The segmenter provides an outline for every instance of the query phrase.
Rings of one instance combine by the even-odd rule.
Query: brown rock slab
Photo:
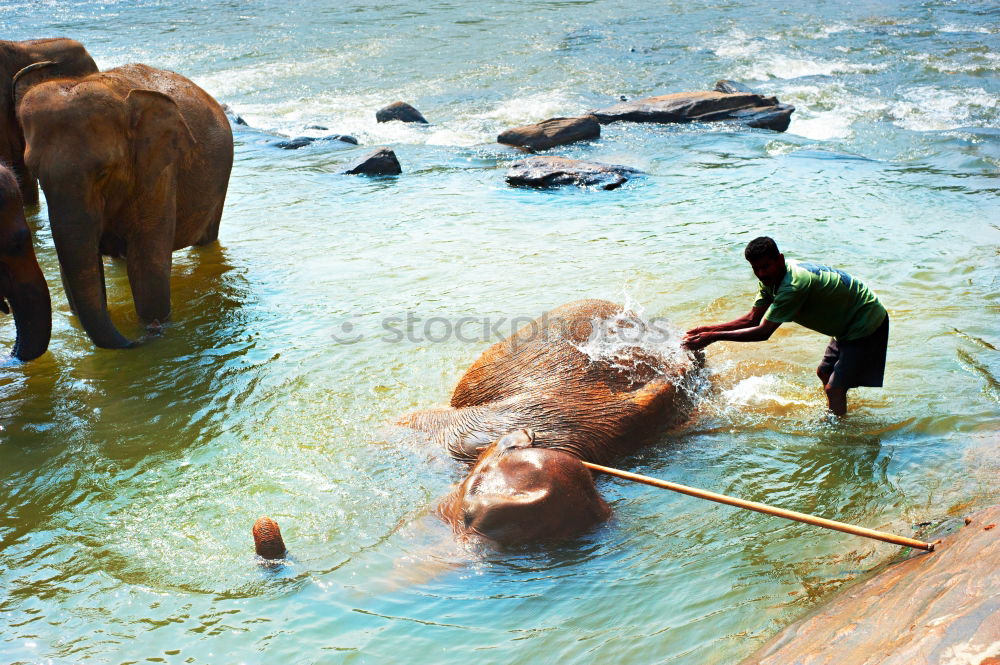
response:
[[[779,103],[775,97],[766,97],[752,92],[722,92],[714,90],[670,94],[621,103],[591,112],[601,124],[622,121],[664,123],[708,122],[728,120],[738,121],[748,126],[783,131],[787,129],[794,106]]]
[[[402,101],[398,101],[381,109],[376,112],[376,120],[380,123],[392,121],[399,121],[409,123],[429,124],[422,114],[415,108],[411,105]]]
[[[353,162],[341,173],[348,175],[398,175],[402,173],[400,164],[394,152],[389,147],[381,147]]]
[[[740,665],[942,665],[960,664],[982,665],[1000,656],[1000,530],[988,526],[1000,522],[1000,504],[972,514],[969,523],[937,545],[936,551],[919,555],[889,566],[867,581],[850,586],[817,612],[790,625]]]
[[[512,186],[544,188],[567,185],[592,186],[607,190],[616,189],[629,180],[630,176],[641,174],[639,170],[625,166],[582,161],[553,156],[538,156],[513,163],[506,174],[506,182]]]
[[[556,146],[594,138],[600,138],[600,124],[595,117],[591,116],[566,118],[562,117],[551,118],[536,124],[528,125],[506,130],[497,137],[497,143],[519,147],[532,151],[545,150]]]

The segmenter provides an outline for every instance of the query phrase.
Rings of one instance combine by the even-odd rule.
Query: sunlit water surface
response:
[[[332,663],[734,663],[846,582],[891,559],[899,548],[604,478],[598,486],[616,512],[613,522],[572,542],[502,551],[460,548],[429,512],[464,469],[391,425],[402,412],[445,403],[460,373],[489,343],[509,333],[511,321],[584,296],[626,301],[681,328],[744,314],[753,300],[754,280],[740,252],[749,238],[774,235],[789,256],[829,263],[857,275],[877,291],[893,317],[886,385],[852,392],[850,417],[829,423],[814,370],[827,340],[790,324],[765,344],[710,347],[711,383],[692,424],[619,463],[630,470],[904,535],[932,538],[956,517],[997,500],[1000,312],[998,11],[991,2],[767,4],[747,2],[546,2],[401,4],[78,0],[0,4],[0,29],[9,40],[64,35],[83,40],[102,68],[138,61],[187,74],[250,122],[235,130],[236,158],[219,245],[174,254],[173,321],[160,339],[130,352],[94,350],[67,308],[44,207],[28,216],[55,306],[51,352],[33,363],[0,365],[0,658],[3,662]],[[517,191],[504,185],[504,170],[518,155],[492,142],[502,129],[640,96],[709,88],[719,78],[733,78],[798,107],[787,134],[713,126],[606,125],[601,139],[555,153],[633,166],[647,172],[618,191]],[[293,556],[283,567],[262,568],[253,556],[249,527],[261,513],[278,519]],[[396,179],[337,176],[340,165],[379,144],[395,148],[405,172]],[[124,332],[140,336],[122,264],[106,261],[113,315]],[[408,100],[432,122],[429,127],[375,123],[374,110],[395,100]],[[267,144],[279,136],[352,134],[360,148],[325,141],[291,153]],[[10,348],[15,333],[8,317],[0,329],[0,346]],[[446,326],[472,316],[459,340]]]

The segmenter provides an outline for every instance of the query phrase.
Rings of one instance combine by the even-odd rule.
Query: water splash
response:
[[[593,362],[605,363],[631,379],[644,383],[656,376],[671,382],[696,406],[708,392],[710,385],[701,357],[682,347],[681,342],[683,331],[664,317],[644,318],[645,307],[624,291],[624,303],[621,310],[612,317],[592,319],[591,333],[585,343],[572,345]]]

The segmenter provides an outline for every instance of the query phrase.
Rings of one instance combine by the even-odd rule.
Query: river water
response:
[[[852,390],[849,418],[830,423],[814,371],[827,339],[787,324],[767,343],[709,347],[710,382],[694,422],[619,463],[628,470],[905,535],[930,538],[970,510],[998,501],[1000,386],[1000,179],[1000,13],[991,2],[663,2],[654,6],[615,1],[400,4],[173,0],[7,1],[0,6],[0,33],[9,40],[66,35],[83,41],[102,68],[139,61],[186,74],[248,121],[235,129],[236,157],[219,245],[174,253],[173,318],[163,337],[133,351],[96,351],[68,311],[44,205],[28,217],[56,310],[50,352],[33,363],[0,365],[0,661],[23,663],[469,663],[601,662],[706,665],[736,662],[844,584],[898,555],[900,548],[605,478],[597,482],[616,513],[612,522],[571,542],[506,550],[461,548],[429,512],[464,469],[391,425],[406,411],[444,404],[463,369],[521,318],[585,296],[613,299],[684,328],[747,312],[756,286],[741,249],[756,234],[775,236],[786,255],[842,267],[877,291],[893,318],[885,388]],[[643,96],[709,88],[721,77],[737,80],[797,107],[787,134],[720,126],[608,125],[599,140],[555,150],[556,154],[634,166],[647,173],[616,191],[515,191],[503,183],[515,153],[492,142],[502,129]],[[283,567],[261,568],[253,555],[250,526],[263,513],[279,521],[293,557]],[[394,148],[405,172],[395,179],[338,176],[343,164],[380,144]],[[140,336],[123,265],[106,260],[112,315],[126,334]],[[431,125],[375,124],[374,110],[401,99],[421,109]],[[361,147],[324,141],[294,152],[270,146],[278,136],[353,134]],[[15,336],[9,317],[0,322],[0,347],[9,348]]]

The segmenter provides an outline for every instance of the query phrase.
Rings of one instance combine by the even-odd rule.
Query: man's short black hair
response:
[[[744,254],[747,261],[752,262],[766,258],[777,258],[781,255],[775,242],[771,237],[763,236],[751,240],[746,246]]]

